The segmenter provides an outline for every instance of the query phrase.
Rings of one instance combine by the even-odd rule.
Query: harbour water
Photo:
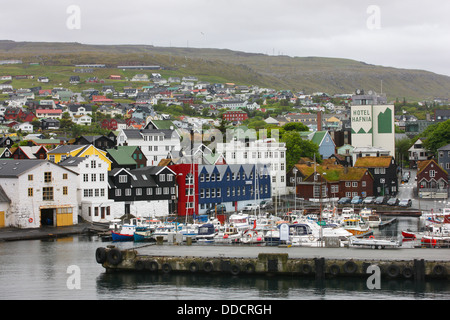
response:
[[[366,279],[327,279],[319,282],[312,278],[252,276],[214,276],[198,274],[180,275],[170,274],[126,273],[106,274],[104,268],[95,261],[95,251],[98,247],[108,245],[96,236],[76,236],[49,240],[36,240],[5,242],[0,243],[0,300],[7,300],[62,300],[118,300],[129,299],[138,300],[142,299],[153,300],[256,300],[349,300],[368,300],[420,299],[445,300],[450,299],[450,283],[446,281],[429,281],[418,287],[413,280],[382,280],[380,289],[367,289]],[[407,228],[417,229],[417,218],[400,218],[398,223],[390,232]],[[136,245],[131,243],[117,243],[116,246],[124,248]],[[450,249],[429,249],[442,251],[443,255],[450,254]]]

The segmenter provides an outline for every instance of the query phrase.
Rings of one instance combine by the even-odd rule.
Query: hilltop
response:
[[[53,66],[72,66],[76,64],[96,63],[114,67],[118,65],[137,65],[141,64],[160,65],[171,75],[193,75],[202,80],[214,82],[233,82],[237,84],[255,85],[277,89],[284,89],[308,93],[319,92],[326,92],[330,94],[343,93],[352,93],[357,87],[380,92],[382,80],[383,92],[387,94],[389,100],[401,99],[405,98],[410,101],[431,100],[437,97],[450,99],[450,77],[422,70],[402,69],[372,65],[362,62],[348,59],[334,58],[274,56],[221,49],[157,47],[149,45],[90,45],[74,43],[20,42],[4,40],[0,42],[0,60],[9,59],[22,59],[24,63],[38,62],[42,65]]]

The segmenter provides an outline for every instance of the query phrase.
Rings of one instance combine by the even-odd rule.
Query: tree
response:
[[[408,152],[409,148],[412,146],[413,142],[408,138],[402,138],[404,139],[397,140],[395,144],[396,152],[399,156],[399,160],[407,161],[409,157]]]
[[[288,170],[294,166],[298,162],[301,157],[307,157],[313,159],[315,154],[316,161],[321,162],[321,157],[319,153],[319,146],[311,141],[302,138],[299,132],[293,131],[287,131],[282,135],[281,141],[286,143],[286,167]]]
[[[424,146],[428,149],[436,154],[437,150],[438,149],[450,143],[450,119],[433,126],[433,128],[429,128],[423,133],[426,133],[428,137],[424,142]]]
[[[309,131],[309,129],[307,126],[300,122],[289,122],[291,123],[287,123],[281,127],[286,131]]]

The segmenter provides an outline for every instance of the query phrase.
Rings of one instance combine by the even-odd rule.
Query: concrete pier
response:
[[[123,250],[112,246],[98,248],[96,252],[96,260],[103,265],[107,272],[124,271],[172,273],[170,272],[199,273],[226,273],[234,275],[265,274],[270,274],[296,276],[311,276],[317,279],[323,279],[331,277],[351,276],[368,277],[367,268],[372,265],[379,266],[382,277],[412,279],[423,281],[429,278],[435,278],[450,279],[450,251],[446,249],[392,249],[378,250],[355,248],[316,248],[294,247],[240,246],[207,246],[203,245],[189,246],[157,245],[150,245],[142,247]]]

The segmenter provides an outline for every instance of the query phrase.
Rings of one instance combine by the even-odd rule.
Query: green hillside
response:
[[[73,64],[94,63],[105,64],[111,67],[104,73],[132,76],[137,71],[128,71],[128,75],[116,68],[117,65],[132,65],[149,64],[162,66],[166,70],[159,72],[164,76],[179,76],[192,75],[209,82],[230,82],[279,89],[285,89],[310,93],[321,91],[331,94],[340,93],[352,93],[357,88],[380,92],[382,82],[383,92],[388,95],[388,100],[401,99],[405,98],[410,101],[430,100],[436,97],[450,98],[450,77],[420,70],[411,70],[371,65],[354,60],[334,58],[272,56],[221,49],[169,48],[142,45],[88,45],[76,43],[47,43],[0,41],[0,60],[9,59],[22,59],[24,63],[22,67],[31,68],[29,62],[37,62],[44,66],[66,66],[66,69],[52,69],[59,74],[67,76],[67,72],[73,74]],[[1,66],[1,74],[8,72],[7,66]]]

